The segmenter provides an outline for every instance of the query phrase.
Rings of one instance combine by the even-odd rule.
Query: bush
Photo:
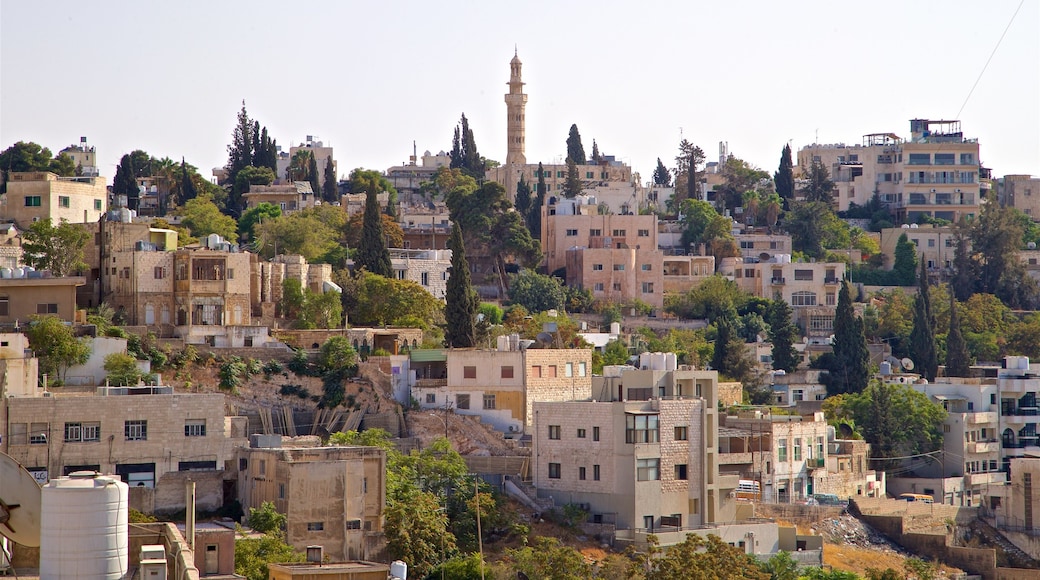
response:
[[[273,375],[283,373],[283,367],[279,361],[275,360],[271,360],[263,366],[262,371],[265,377],[269,379]]]
[[[278,512],[272,502],[263,502],[260,508],[250,508],[249,513],[248,523],[250,527],[257,531],[265,534],[282,530],[285,526],[286,522],[286,516]]]
[[[243,377],[248,371],[247,366],[239,357],[232,357],[221,365],[218,374],[220,379],[219,386],[222,390],[236,392],[242,383]]]
[[[312,374],[312,371],[308,355],[303,349],[298,349],[288,364],[288,369],[295,374],[299,376],[308,376]]]
[[[117,386],[131,386],[135,385],[144,377],[138,368],[136,359],[132,355],[121,353],[113,353],[105,357],[104,362],[104,370],[108,373],[107,378],[110,385]]]

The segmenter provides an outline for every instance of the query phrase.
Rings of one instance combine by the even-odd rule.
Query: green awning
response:
[[[410,352],[410,360],[414,362],[446,362],[447,358],[446,353],[443,349],[415,349]]]

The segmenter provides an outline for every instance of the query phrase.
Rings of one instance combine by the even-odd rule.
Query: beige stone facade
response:
[[[998,182],[998,199],[1003,206],[1016,208],[1028,215],[1035,221],[1040,220],[1040,178],[1029,175],[1016,174],[1003,176]]]
[[[226,469],[226,464],[234,458],[234,449],[246,443],[246,417],[225,416],[225,396],[221,394],[174,394],[172,387],[100,388],[95,392],[65,393],[52,391],[49,397],[39,393],[23,397],[4,397],[2,403],[7,420],[2,426],[2,450],[13,457],[42,482],[74,471],[91,470],[120,475],[132,487],[155,489],[157,495],[170,486],[169,502],[155,504],[155,510],[175,510],[184,505],[183,478],[178,477],[178,472],[193,471],[215,472]]]
[[[451,250],[412,250],[390,249],[392,268],[397,279],[413,281],[421,286],[435,298],[443,300],[446,294],[446,289],[451,263]]]
[[[847,266],[841,262],[794,262],[782,260],[754,264],[744,263],[736,280],[741,289],[760,297],[771,299],[778,293],[794,310],[794,321],[802,325],[809,337],[825,337],[833,334],[833,321],[837,299]]]
[[[38,360],[31,351],[27,336],[19,332],[0,333],[0,398],[35,396],[39,389],[38,366]]]
[[[746,263],[752,261],[766,262],[771,260],[779,254],[792,254],[792,242],[790,236],[779,234],[743,233],[734,236],[739,246]]]
[[[563,401],[586,400],[592,396],[591,349],[512,349],[504,348],[499,350],[481,350],[455,349],[444,351],[443,362],[422,362],[429,357],[422,351],[414,354],[409,368],[415,371],[415,379],[411,386],[412,397],[424,409],[451,409],[454,413],[479,416],[481,421],[504,433],[518,435],[528,431],[533,422],[532,405],[539,401]]]
[[[0,268],[17,268],[22,262],[22,258],[23,252],[21,246],[22,241],[20,232],[14,223],[8,223],[6,224],[0,224]]]
[[[664,293],[685,293],[697,286],[715,273],[715,256],[707,256],[663,255],[662,260],[662,265],[664,289]]]
[[[657,217],[653,215],[571,215],[551,214],[543,210],[542,248],[545,255],[545,264],[549,273],[566,266],[566,252],[572,248],[581,248],[602,249],[607,248],[658,251],[658,236]]]
[[[86,223],[97,221],[107,209],[108,195],[104,177],[61,177],[49,172],[12,172],[8,177],[7,192],[0,201],[0,221],[13,221],[23,230],[36,221],[49,218],[56,224],[63,219],[71,223]]]
[[[278,511],[287,516],[287,542],[303,552],[310,545],[323,545],[325,554],[333,561],[365,559],[380,559],[385,542],[383,529],[386,486],[386,453],[379,447],[262,447],[252,446],[238,449],[237,458],[239,499],[244,509],[258,508],[265,502],[272,502]]]
[[[54,315],[65,321],[72,321],[76,319],[76,300],[77,288],[85,284],[85,277],[72,276],[61,278],[0,278],[0,325],[26,324],[34,315]]]
[[[297,181],[289,184],[251,185],[248,192],[244,194],[247,209],[251,209],[262,203],[268,203],[280,208],[283,214],[289,214],[313,207],[321,202],[321,195],[312,191],[311,184],[306,181]]]
[[[880,251],[883,256],[883,267],[888,270],[892,270],[895,260],[895,249],[901,236],[905,234],[910,242],[914,243],[917,249],[918,263],[924,262],[929,271],[949,271],[952,265],[958,244],[955,227],[943,227],[926,224],[918,226],[915,223],[913,227],[887,228],[881,231]]]
[[[86,144],[86,137],[81,137],[80,143],[71,145],[61,150],[59,154],[69,155],[76,167],[78,174],[89,177],[95,177],[99,175],[99,170],[97,165],[96,148]]]
[[[556,504],[581,503],[591,512],[593,521],[615,524],[619,530],[668,530],[736,520],[735,504],[728,500],[738,478],[719,474],[717,460],[717,373],[710,371],[629,371],[618,377],[615,385],[627,399],[612,396],[604,401],[535,403],[532,472],[540,496],[551,497]],[[613,392],[613,386],[600,386],[601,396]]]
[[[568,286],[589,290],[595,299],[623,302],[639,300],[657,308],[662,308],[665,288],[663,265],[664,253],[656,248],[641,249],[627,248],[592,248],[579,247],[566,250],[566,281]],[[693,276],[682,277],[693,284]],[[673,281],[681,276],[670,276]]]

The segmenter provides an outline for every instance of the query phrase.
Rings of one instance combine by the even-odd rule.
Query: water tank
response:
[[[674,352],[665,353],[665,370],[676,370],[678,367],[677,360],[677,356]]]
[[[398,560],[391,563],[390,568],[390,577],[401,580],[407,580],[407,564],[402,561]]]
[[[121,580],[128,572],[128,486],[113,476],[99,476],[92,473],[84,476],[76,474],[51,480],[42,490],[40,569],[40,579],[71,578]]]
[[[880,369],[879,371],[882,376],[890,375],[892,371],[891,362],[885,361],[880,363]]]
[[[14,268],[12,273],[12,277],[15,279],[21,279],[25,277],[25,272],[24,268]]]
[[[620,335],[621,331],[621,327],[620,323],[616,322],[612,322],[610,325],[610,335]]]
[[[0,269],[0,278],[6,279],[10,279],[12,277],[13,269],[11,268],[5,267]]]

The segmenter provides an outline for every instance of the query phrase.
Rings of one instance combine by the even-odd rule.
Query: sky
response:
[[[515,47],[521,59],[527,95],[526,157],[530,163],[562,161],[570,124],[577,124],[588,154],[595,138],[602,153],[617,156],[648,181],[659,157],[671,168],[682,137],[700,146],[713,161],[723,140],[732,154],[772,173],[787,142],[796,150],[812,143],[861,143],[864,133],[894,132],[908,138],[911,118],[960,119],[965,136],[980,139],[981,160],[997,176],[1014,173],[1040,175],[1040,3],[1036,0],[879,0],[868,3],[813,1],[655,2],[583,1],[470,2],[198,0],[72,2],[4,0],[0,5],[0,150],[20,140],[34,141],[57,151],[84,136],[97,148],[101,172],[110,182],[121,155],[135,149],[190,162],[206,174],[223,164],[241,102],[285,149],[312,134],[333,147],[342,178],[355,166],[382,170],[406,162],[415,142],[419,152],[449,150],[455,125],[465,112],[482,155],[503,162],[506,148],[504,92]]]

